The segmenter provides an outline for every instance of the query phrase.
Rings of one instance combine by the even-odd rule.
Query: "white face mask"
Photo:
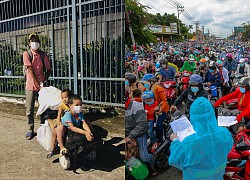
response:
[[[165,68],[166,68],[166,64],[163,64],[162,67]]]
[[[38,49],[40,44],[36,42],[31,42],[30,45],[32,49],[37,50]]]
[[[75,113],[78,114],[82,112],[83,107],[81,106],[73,106],[74,110]]]

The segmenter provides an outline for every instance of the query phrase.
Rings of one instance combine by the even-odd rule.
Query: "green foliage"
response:
[[[142,44],[153,42],[157,41],[156,40],[156,36],[154,36],[152,32],[151,32],[147,29],[145,29],[145,26],[147,26],[149,22],[150,24],[149,17],[149,13],[147,13],[148,7],[143,5],[138,2],[138,0],[126,0],[126,8],[125,37],[126,38],[125,41],[126,44],[132,44],[131,36],[130,35],[129,26],[132,28],[135,40],[137,43]]]
[[[148,24],[152,24],[168,26],[172,23],[176,23],[179,21],[174,13],[170,14],[166,13],[163,16],[159,13],[155,14],[151,14],[146,11],[150,8],[147,6],[143,6],[145,5],[140,4],[138,0],[127,0],[126,3],[126,18],[125,39],[126,37],[125,43],[128,44],[132,44],[129,28],[129,26],[132,28],[135,39],[135,41],[139,44],[144,44],[152,42],[156,42],[156,37],[151,31],[146,28],[145,28]],[[186,36],[188,35],[191,39],[192,35],[188,33],[190,28],[192,29],[192,24],[191,26],[190,24],[188,28],[184,23],[182,23],[180,19],[180,23],[181,35],[176,35],[175,41],[183,41],[182,36]]]
[[[242,39],[245,40],[250,38],[250,25],[245,25],[244,28],[244,30],[242,34]]]

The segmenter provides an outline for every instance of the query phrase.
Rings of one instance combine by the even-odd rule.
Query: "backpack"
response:
[[[44,66],[45,52],[40,50],[38,52],[39,56],[40,55],[43,65],[43,70],[45,74],[45,64]],[[23,54],[20,59],[20,64],[23,65],[23,75],[26,80],[26,67],[23,62]],[[33,59],[33,55],[31,51],[29,50],[27,50],[27,54],[28,53],[31,64],[32,64]]]

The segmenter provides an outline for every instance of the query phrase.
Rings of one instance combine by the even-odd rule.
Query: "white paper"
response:
[[[182,131],[178,131],[177,134],[177,136],[180,142],[182,142],[185,138],[186,137],[191,135],[195,133],[195,132],[192,126],[189,126],[189,127]]]
[[[174,121],[170,123],[171,129],[172,127],[173,132],[176,132],[177,134],[177,136],[181,143],[183,141],[185,137],[189,136],[195,133],[195,132],[192,125],[188,119],[186,118],[188,117],[181,117],[181,118]]]
[[[236,121],[236,116],[218,116],[218,126],[223,126],[227,127],[238,123],[237,119]]]

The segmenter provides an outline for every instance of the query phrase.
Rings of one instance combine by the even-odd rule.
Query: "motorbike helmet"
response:
[[[201,58],[200,61],[200,62],[205,63],[206,61],[206,59],[205,58]]]
[[[246,91],[249,91],[250,89],[250,78],[248,77],[243,77],[243,79],[242,77],[238,83],[238,86],[241,87],[246,87]]]
[[[129,84],[130,85],[136,82],[136,78],[135,74],[131,73],[126,73],[125,76],[125,80],[128,80]]]
[[[190,54],[188,57],[190,61],[194,61],[195,58],[193,54]]]
[[[142,97],[142,99],[149,99],[154,98],[154,93],[150,90],[145,90],[147,91],[143,92]]]
[[[205,60],[208,61],[211,59],[209,57],[205,57]]]
[[[156,68],[158,69],[160,67],[160,63],[158,61],[155,65]]]
[[[216,68],[216,63],[213,61],[212,60],[209,64],[209,69],[211,69],[215,70]]]
[[[213,51],[209,51],[208,55],[209,53],[209,55],[213,55],[214,52]]]
[[[178,55],[179,53],[179,51],[174,51],[174,55]]]
[[[167,64],[169,62],[165,59],[163,58],[159,60],[160,65]]]
[[[192,74],[190,77],[189,84],[192,85],[198,85],[202,83],[203,81],[201,76],[197,74]]]
[[[226,56],[228,58],[232,58],[232,54],[231,53],[227,53]]]
[[[217,60],[216,63],[218,67],[222,67],[223,66],[223,62],[221,60]]]
[[[143,81],[147,81],[152,82],[150,81],[155,82],[157,81],[157,80],[156,76],[152,74],[147,74],[143,76],[141,80],[143,83]]]
[[[239,63],[245,63],[245,59],[243,58],[242,57],[239,61]]]

